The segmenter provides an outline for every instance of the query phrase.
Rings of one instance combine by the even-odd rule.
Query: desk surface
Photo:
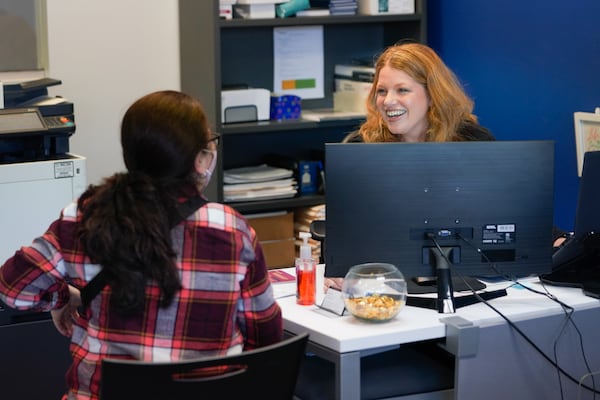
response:
[[[494,325],[505,322],[497,313],[484,304],[479,303],[458,309],[455,314],[439,314],[437,311],[407,306],[392,320],[384,323],[371,323],[359,320],[351,316],[339,316],[323,310],[316,306],[297,306],[294,295],[277,299],[283,311],[284,328],[291,333],[309,332],[311,341],[340,353],[365,350],[432,339],[442,338],[446,336],[446,325],[440,320],[450,316],[458,316],[480,327]],[[507,296],[491,300],[490,303],[513,322],[551,315],[560,314],[564,312],[561,306],[545,296],[531,292],[510,282],[503,282],[487,286],[490,289],[507,288]],[[545,287],[562,302],[579,310],[600,307],[600,300],[585,296],[581,289],[550,286]],[[543,292],[544,288],[537,278],[527,278],[519,281],[524,285]],[[275,285],[289,285],[276,287],[276,295],[283,296],[293,291],[296,283],[279,283]],[[319,302],[322,295],[317,297]]]

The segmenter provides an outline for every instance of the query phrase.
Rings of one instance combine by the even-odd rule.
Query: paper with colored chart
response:
[[[273,29],[274,65],[274,77],[273,92],[278,95],[291,94],[298,96],[302,99],[315,99],[324,97],[324,59],[323,26],[305,26],[277,27]]]

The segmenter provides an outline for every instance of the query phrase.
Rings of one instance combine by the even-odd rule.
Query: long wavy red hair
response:
[[[429,129],[426,133],[426,141],[434,142],[461,141],[461,137],[457,135],[457,130],[462,121],[478,122],[473,112],[474,103],[465,92],[454,73],[449,69],[432,48],[419,43],[404,43],[388,47],[378,58],[375,64],[375,70],[374,83],[369,94],[367,102],[367,117],[359,132],[365,142],[381,142],[398,141],[398,135],[393,135],[384,122],[376,106],[377,83],[379,78],[379,73],[385,65],[404,72],[417,82],[424,86],[430,99],[430,105],[427,115]]]

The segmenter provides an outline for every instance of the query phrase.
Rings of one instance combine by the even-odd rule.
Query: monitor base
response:
[[[406,305],[411,306],[436,310],[438,310],[438,299],[436,298],[413,296],[407,296]],[[455,308],[459,308],[481,302],[474,294],[470,295],[465,295],[454,297],[454,304]],[[478,294],[479,297],[485,300],[490,300],[496,298],[502,297],[507,295],[506,289],[500,289],[492,291],[486,291]]]

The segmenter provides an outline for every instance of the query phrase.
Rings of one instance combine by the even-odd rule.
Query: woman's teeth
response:
[[[391,111],[387,111],[386,114],[389,117],[396,117],[404,115],[406,112],[406,110],[389,110]]]

